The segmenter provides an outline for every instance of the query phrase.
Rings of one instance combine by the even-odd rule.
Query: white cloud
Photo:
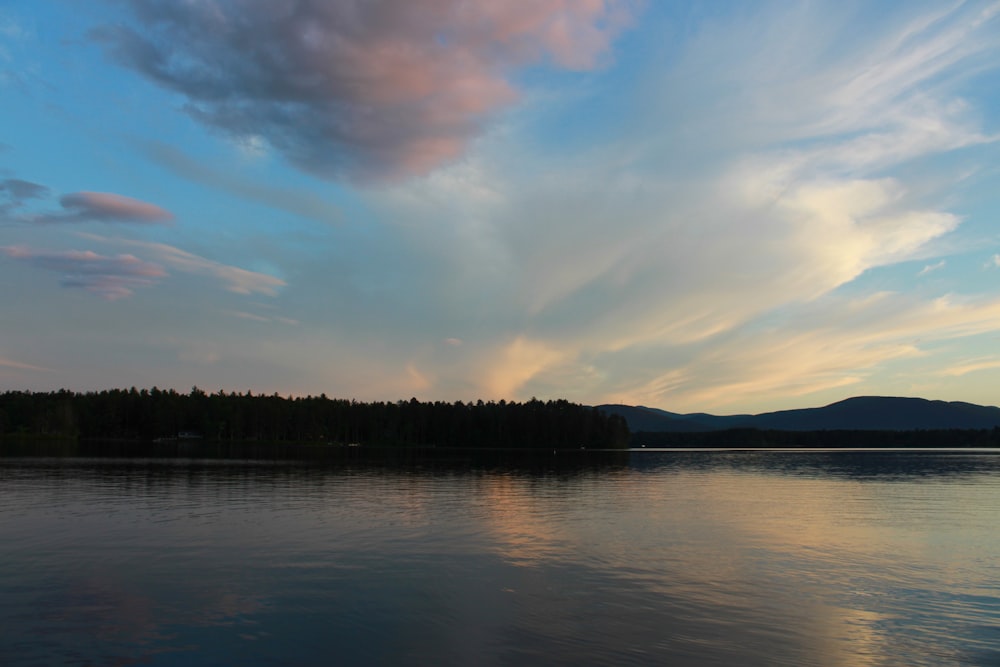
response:
[[[982,359],[973,360],[947,367],[940,373],[943,375],[959,377],[971,373],[1000,368],[1000,360],[992,358]]]
[[[573,399],[598,394],[601,401],[660,406],[679,411],[759,411],[777,405],[787,407],[794,398],[801,405],[817,404],[810,396],[835,394],[879,393],[863,387],[893,366],[922,369],[917,373],[926,378],[929,369],[964,367],[951,361],[951,352],[941,349],[941,343],[988,335],[1000,327],[1000,300],[966,301],[948,297],[926,302],[899,294],[882,293],[859,299],[848,299],[831,296],[783,310],[780,315],[702,341],[681,345],[650,343],[614,351],[574,352],[566,364],[551,364],[523,385],[524,392],[542,395],[570,386]],[[983,370],[988,366],[978,366],[970,370]]]
[[[472,383],[491,396],[573,392],[575,397],[628,396],[655,405],[751,400],[764,391],[792,395],[857,384],[893,360],[924,356],[926,342],[971,335],[1000,324],[995,306],[963,307],[959,301],[915,303],[895,315],[880,308],[860,310],[875,323],[858,322],[859,332],[814,318],[814,304],[828,304],[835,291],[872,270],[935,254],[935,244],[959,229],[961,218],[927,195],[929,178],[951,179],[951,170],[936,173],[931,160],[940,153],[995,141],[983,129],[973,101],[958,95],[966,65],[996,51],[994,26],[981,24],[974,6],[957,6],[922,17],[902,7],[908,23],[877,23],[858,36],[854,19],[831,23],[822,11],[776,11],[757,20],[710,29],[673,63],[654,63],[633,108],[623,101],[617,116],[632,119],[612,140],[584,151],[564,153],[509,141],[501,127],[462,164],[392,190],[389,198],[373,203],[419,256],[410,269],[445,306],[435,317],[466,341],[459,362],[414,352],[440,388]],[[788,340],[765,323],[779,312],[798,333]],[[772,24],[796,38],[764,39],[755,27]],[[918,164],[922,179],[910,178]]]
[[[928,274],[932,272],[940,270],[946,266],[946,260],[941,260],[933,264],[926,265],[922,268],[918,274],[918,277]]]

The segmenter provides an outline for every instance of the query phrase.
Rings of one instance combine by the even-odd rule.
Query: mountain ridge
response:
[[[625,418],[632,432],[705,432],[741,428],[794,431],[853,430],[879,430],[894,431],[957,429],[988,429],[1000,427],[1000,407],[979,405],[960,401],[953,402],[912,397],[855,396],[817,408],[804,408],[767,412],[758,414],[716,415],[705,413],[681,414],[655,408],[617,404],[607,404],[596,406],[599,410]]]

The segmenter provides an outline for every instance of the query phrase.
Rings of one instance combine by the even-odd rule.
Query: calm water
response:
[[[156,458],[0,458],[0,665],[610,665],[1000,665],[1000,454],[720,452],[644,453],[541,458],[533,461],[449,460],[353,461]]]

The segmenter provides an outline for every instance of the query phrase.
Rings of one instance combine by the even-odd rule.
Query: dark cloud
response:
[[[6,194],[12,199],[16,201],[22,201],[27,199],[40,198],[46,198],[49,194],[49,189],[42,185],[18,179],[7,179],[0,182],[0,191]]]
[[[131,24],[104,25],[91,32],[121,64],[186,97],[186,112],[199,121],[239,139],[262,138],[300,168],[327,177],[368,180],[424,173],[459,156],[492,113],[518,97],[509,77],[515,68],[541,62],[578,70],[593,68],[628,19],[628,0],[534,0],[530,2],[469,2],[465,0],[298,1],[248,0],[217,0],[213,2],[177,2],[173,0],[124,0],[136,20]]]
[[[9,258],[24,262],[34,267],[59,274],[61,286],[69,288],[80,288],[110,300],[114,300],[131,295],[135,288],[153,285],[156,279],[167,275],[162,267],[128,254],[109,256],[100,255],[90,251],[74,251],[55,252],[37,251],[24,246],[0,247],[0,251]]]
[[[26,201],[33,199],[43,199],[49,196],[49,189],[42,185],[18,179],[5,179],[0,182],[0,215],[7,214],[23,206]]]

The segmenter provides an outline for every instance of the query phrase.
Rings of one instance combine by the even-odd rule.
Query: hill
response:
[[[850,398],[822,407],[780,411],[751,415],[718,416],[705,413],[680,414],[641,406],[609,405],[598,406],[599,410],[625,418],[632,432],[706,432],[740,428],[792,431],[855,430],[873,431],[882,430],[908,431],[913,430],[988,429],[1000,426],[1000,408],[961,402],[950,402],[917,398],[863,396]]]

